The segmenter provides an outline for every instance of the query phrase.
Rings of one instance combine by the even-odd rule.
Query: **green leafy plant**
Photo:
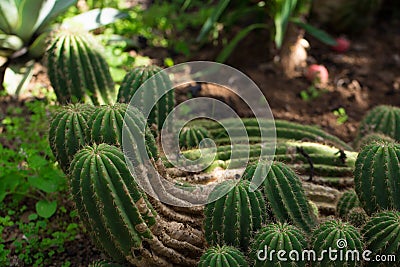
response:
[[[337,123],[340,125],[344,123],[348,120],[348,116],[345,109],[342,107],[338,108],[338,109],[333,111],[333,113],[337,118]]]

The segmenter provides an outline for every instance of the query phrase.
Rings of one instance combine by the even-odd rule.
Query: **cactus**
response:
[[[95,109],[88,121],[88,127],[87,134],[89,142],[98,144],[105,143],[122,147],[122,128],[125,126],[129,131],[133,138],[143,138],[146,143],[146,149],[150,158],[158,159],[158,149],[149,128],[143,123],[146,121],[141,113],[136,108],[130,107],[122,103],[117,103],[113,105],[105,105],[97,107]],[[125,125],[123,124],[125,119]]]
[[[367,249],[378,255],[395,255],[397,262],[400,257],[400,212],[396,211],[384,211],[376,214],[368,220],[361,230],[361,234],[362,234],[366,243]],[[372,254],[370,258],[373,258]]]
[[[172,88],[172,84],[167,74],[163,72],[155,79],[151,80],[152,84],[148,86],[146,91],[142,91],[142,99],[141,105],[136,107],[140,110],[145,106],[155,105],[151,111],[147,119],[149,126],[156,125],[159,132],[162,128],[167,115],[173,110],[175,104],[174,95],[174,91],[168,89]],[[118,94],[118,102],[130,103],[131,99],[141,86],[143,84],[153,76],[162,70],[160,67],[154,66],[143,66],[135,68],[128,73],[127,73],[122,82]]]
[[[257,267],[270,266],[305,266],[305,262],[301,258],[301,254],[303,250],[307,249],[307,240],[303,233],[297,227],[284,223],[277,222],[279,223],[274,223],[268,224],[260,229],[255,236],[251,246],[251,258],[256,263],[251,266]],[[285,258],[288,258],[289,253],[292,251],[297,251],[299,256],[298,260],[292,261],[289,259],[286,261],[279,261],[277,257],[277,253],[273,254],[273,258],[269,257],[272,250],[276,252],[282,250],[286,252]],[[290,254],[294,256],[294,253]]]
[[[269,173],[267,169],[268,163],[262,162],[249,165],[246,169],[243,175],[242,179],[251,179],[254,175],[256,171],[265,178],[262,184],[261,189],[267,201],[271,208],[273,214],[276,219],[281,222],[290,222],[305,232],[310,232],[315,226],[318,221],[309,204],[300,179],[288,166],[283,163],[274,161],[269,169]]]
[[[370,133],[361,138],[355,146],[355,147],[358,151],[362,149],[361,148],[374,142],[381,141],[395,142],[394,141],[394,140],[388,136],[385,135],[380,133]]]
[[[226,195],[211,203],[207,204],[204,211],[205,215],[204,229],[207,242],[212,245],[230,245],[247,250],[253,232],[260,228],[267,218],[266,209],[266,205],[260,191],[249,192],[249,188],[250,182],[240,180]],[[217,185],[213,192],[217,192],[222,188],[233,185],[231,183],[237,181],[228,180]]]
[[[364,117],[360,123],[358,130],[357,136],[354,143],[358,144],[361,138],[368,134],[373,133],[380,133],[385,135],[396,140],[400,140],[400,108],[391,106],[381,105],[374,108],[367,113]]]
[[[209,248],[201,257],[199,262],[198,267],[248,267],[246,260],[242,252],[235,248],[230,246],[221,246],[217,245],[217,246]]]
[[[364,210],[360,207],[354,207],[348,212],[347,217],[347,221],[357,228],[359,228],[365,224],[368,218],[368,216]]]
[[[187,148],[185,149],[198,147],[201,141],[206,138],[210,138],[210,136],[208,132],[204,127],[194,126],[192,127],[186,127],[182,129],[180,134],[179,137],[179,144],[181,148]]]
[[[100,260],[93,262],[88,265],[88,267],[124,267],[124,265],[119,264],[104,260]]]
[[[70,162],[77,151],[86,145],[86,132],[88,128],[87,122],[94,109],[94,107],[87,104],[70,104],[63,107],[52,116],[50,124],[49,135],[49,143],[52,151],[61,167],[64,172],[67,172]]]
[[[347,251],[352,250],[357,250],[361,253],[363,246],[362,239],[356,228],[353,226],[340,220],[330,220],[322,223],[313,231],[311,239],[311,246],[318,256],[321,255],[323,250],[329,251],[331,249],[338,250],[336,255],[343,255],[342,259],[338,256],[335,261],[330,261],[330,258],[326,254],[322,261],[314,261],[315,265],[312,266],[358,266],[361,264],[358,260],[351,257],[352,253],[346,260]]]
[[[336,207],[337,214],[340,218],[345,219],[351,209],[360,206],[360,203],[356,193],[354,190],[347,190],[349,191],[344,192],[342,196],[340,198],[337,204],[337,209]]]
[[[65,104],[65,103],[81,101],[95,104],[95,105],[111,103],[114,102],[115,95],[114,84],[110,74],[108,65],[102,55],[100,44],[95,39],[92,35],[86,32],[82,32],[67,30],[60,30],[53,36],[52,41],[46,53],[46,58],[49,77],[59,102]]]
[[[400,179],[399,175],[400,171],[400,166],[399,162],[400,154],[400,144],[382,141],[364,147],[358,156],[356,162],[356,166],[354,174],[355,190],[362,206],[369,216],[376,211],[388,209],[400,210]]]

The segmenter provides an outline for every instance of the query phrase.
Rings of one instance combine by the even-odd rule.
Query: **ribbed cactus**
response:
[[[306,195],[302,186],[300,178],[295,174],[293,170],[283,163],[274,161],[269,169],[269,173],[267,169],[268,164],[264,162],[249,165],[246,169],[243,175],[243,179],[251,179],[257,171],[260,176],[265,178],[262,184],[261,189],[267,201],[271,208],[273,214],[276,219],[281,222],[290,222],[306,232],[310,232],[315,226],[317,222],[317,219],[308,202]],[[260,168],[256,169],[258,165]]]
[[[88,146],[78,152],[71,164],[70,180],[71,190],[80,218],[90,232],[95,244],[101,248],[115,261],[123,263],[133,256],[131,251],[143,249],[143,240],[149,240],[154,239],[149,227],[156,224],[156,214],[146,197],[134,180],[125,164],[124,154],[117,148],[106,144],[94,145],[92,147]]]
[[[77,151],[86,145],[86,132],[88,128],[87,122],[95,107],[87,104],[68,104],[70,105],[64,106],[53,115],[50,122],[49,137],[49,143],[52,151],[61,167],[64,172],[68,172],[69,165]]]
[[[88,267],[124,267],[124,265],[119,264],[104,260],[100,260],[93,262],[88,265]]]
[[[342,196],[340,198],[337,204],[337,209],[336,207],[337,214],[340,218],[345,219],[351,209],[355,207],[359,207],[360,205],[356,192],[353,190],[349,190],[345,192],[344,192]]]
[[[380,133],[370,133],[361,138],[356,145],[356,149],[359,150],[366,145],[368,145],[374,142],[384,141],[393,142],[394,140],[390,137]]]
[[[356,166],[354,174],[355,186],[355,190],[362,206],[369,215],[379,210],[392,209],[400,210],[400,166],[399,162],[400,156],[400,144],[382,141],[363,147],[356,160]]]
[[[374,253],[371,257],[372,259],[374,254],[381,255],[395,255],[396,257],[397,265],[396,262],[386,262],[392,266],[398,266],[398,259],[400,259],[400,212],[396,211],[383,211],[372,216],[363,227],[361,233],[363,236],[366,243],[366,247]]]
[[[235,248],[230,246],[221,246],[217,245],[217,246],[209,248],[201,257],[199,262],[198,267],[248,267],[248,263],[246,261],[245,257],[242,252]]]
[[[98,144],[105,143],[122,147],[122,130],[124,126],[124,119],[125,121],[125,126],[128,132],[133,136],[134,140],[139,140],[135,138],[142,138],[145,140],[146,148],[150,158],[158,159],[158,150],[154,138],[145,122],[146,121],[143,116],[136,108],[130,107],[126,104],[121,103],[117,103],[113,105],[104,105],[96,107],[88,121],[88,125],[87,134],[89,142]]]
[[[337,260],[332,261],[326,252],[321,262],[313,259],[313,266],[360,266],[361,262],[356,259],[358,258],[352,258],[353,253],[345,253],[350,250],[357,250],[362,253],[363,246],[362,239],[356,228],[348,223],[343,222],[335,219],[336,220],[330,220],[320,224],[312,233],[311,244],[312,249],[316,252],[318,258],[320,256],[323,250],[330,251],[328,249],[337,250]],[[343,254],[343,258],[340,258],[339,254]],[[347,259],[346,261],[346,255],[349,255]],[[361,255],[359,259],[361,260]]]
[[[243,250],[247,250],[251,238],[254,231],[258,230],[267,219],[266,208],[267,207],[260,191],[249,192],[249,188],[250,182],[241,180],[224,196],[213,202],[206,205],[205,210],[205,219],[204,226],[206,239],[209,244],[214,245],[230,245],[242,248]],[[231,186],[233,181],[228,180],[217,185],[213,192],[217,192],[221,189],[227,186]]]
[[[65,103],[81,101],[95,104],[96,105],[101,104],[114,103],[115,93],[114,84],[109,71],[109,67],[102,55],[100,44],[95,39],[92,35],[86,32],[67,30],[60,30],[53,36],[52,41],[46,53],[48,73],[52,86],[60,103]]]
[[[347,221],[354,226],[358,228],[364,225],[366,222],[368,218],[368,216],[364,210],[360,207],[355,207],[350,210],[347,215]]]
[[[251,265],[255,267],[274,266],[305,266],[305,261],[302,260],[301,255],[302,251],[308,248],[307,240],[303,233],[297,227],[284,223],[270,223],[261,228],[255,236],[251,246],[251,258],[255,264]],[[287,261],[279,261],[277,257],[277,253],[270,254],[273,249],[276,253],[281,250],[287,254],[283,257],[288,259]],[[292,251],[297,251],[300,256],[298,259],[293,261],[289,259],[289,254]],[[273,258],[269,258],[271,254]]]
[[[210,138],[210,134],[208,132],[204,127],[198,126],[193,126],[191,127],[184,127],[181,131],[179,137],[179,144],[181,148],[189,149],[190,148],[194,148],[198,147],[201,141],[206,138]]]
[[[392,106],[381,105],[374,108],[367,113],[364,117],[360,123],[357,136],[355,142],[357,144],[361,138],[368,134],[373,133],[380,133],[390,137],[396,140],[400,140],[400,108]]]
[[[162,72],[157,76],[158,78],[151,80],[151,84],[147,84],[146,90],[142,91],[140,96],[141,98],[140,106],[134,106],[141,110],[145,107],[154,106],[147,119],[149,126],[156,125],[158,130],[161,130],[164,122],[167,116],[172,110],[175,104],[174,96],[174,92],[172,89],[165,94],[164,93],[172,87],[171,81],[166,73]],[[154,66],[143,66],[135,68],[128,73],[127,73],[122,82],[118,94],[118,102],[130,103],[131,99],[137,92],[141,85],[143,84],[153,76],[162,70],[160,67]]]

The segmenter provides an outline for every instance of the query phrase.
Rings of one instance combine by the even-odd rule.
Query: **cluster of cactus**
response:
[[[243,253],[234,247],[228,246],[221,246],[217,245],[217,246],[209,248],[201,257],[199,262],[198,267],[247,267],[249,266],[247,262]]]
[[[162,72],[160,67],[150,65],[152,66],[143,66],[134,68],[129,72],[127,73],[122,82],[118,92],[118,101],[124,103],[130,103],[133,96],[139,92],[141,94],[134,97],[141,97],[135,103],[137,108],[140,110],[150,107],[154,105],[149,114],[147,120],[150,127],[154,124],[160,132],[168,115],[173,109],[175,104],[174,95],[174,91],[172,90],[172,83],[167,73]],[[144,84],[145,84],[145,89],[137,90]],[[156,75],[153,79],[149,79],[155,75]]]
[[[69,30],[61,30],[55,33],[46,54],[46,59],[49,78],[60,103],[81,102],[93,103],[94,105],[113,103],[115,100],[115,90],[113,81],[109,71],[109,67],[102,55],[101,46],[92,35],[86,32],[75,31]]]

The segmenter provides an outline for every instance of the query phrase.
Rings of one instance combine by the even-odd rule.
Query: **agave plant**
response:
[[[25,82],[28,82],[32,73],[34,60],[41,57],[45,51],[46,46],[45,43],[48,36],[55,28],[73,26],[80,22],[84,22],[81,28],[87,30],[91,30],[110,23],[124,15],[120,11],[111,8],[97,9],[86,12],[64,21],[61,25],[52,24],[53,20],[72,5],[78,0],[0,0],[0,57],[5,57],[6,61],[0,69],[0,81],[4,80],[4,84],[0,86],[6,88],[9,93],[18,94],[22,88]]]

